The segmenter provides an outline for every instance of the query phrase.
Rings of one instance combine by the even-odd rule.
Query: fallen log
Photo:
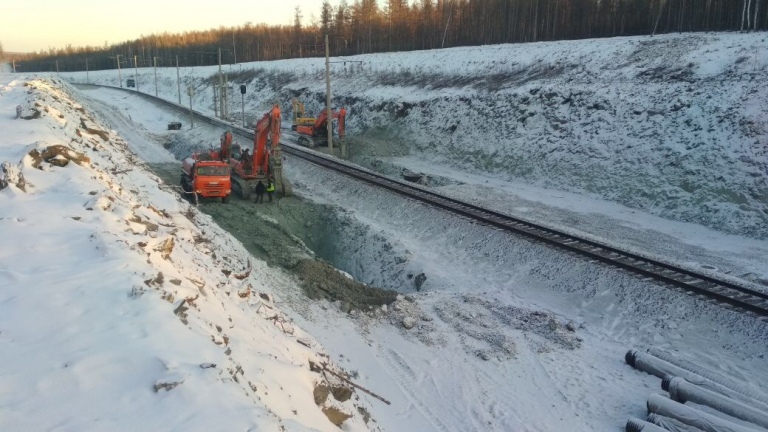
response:
[[[324,365],[323,370],[328,372],[353,386],[363,391],[380,400],[389,405],[391,405],[391,402],[369,390],[353,382],[347,378],[329,369]]]

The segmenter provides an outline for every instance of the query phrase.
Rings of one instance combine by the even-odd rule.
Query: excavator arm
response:
[[[345,126],[346,110],[344,106],[341,106],[338,112],[333,112],[333,118],[337,120],[337,132],[340,140],[344,140],[345,134]]]
[[[327,112],[326,110],[322,110],[320,114],[317,118],[314,125],[313,126],[314,131],[316,132],[320,130],[321,130],[321,128],[325,127],[327,119]]]
[[[323,130],[327,127],[327,123],[328,119],[327,110],[322,110],[320,114],[317,118],[313,127],[313,135],[321,134]],[[346,110],[343,106],[337,111],[332,111],[331,113],[332,119],[338,120],[339,132],[340,136],[344,135],[345,120],[346,114]]]
[[[255,132],[253,155],[253,165],[255,173],[268,174],[269,170],[269,164],[270,150],[279,146],[281,134],[280,130],[281,116],[279,105],[274,105],[272,109],[263,116],[256,125]]]

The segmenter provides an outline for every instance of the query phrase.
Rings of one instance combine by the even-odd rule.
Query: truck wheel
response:
[[[187,183],[185,178],[186,177],[182,175],[180,182],[180,185],[182,193],[182,198],[185,199],[189,200],[190,199],[190,195],[188,193],[189,191],[187,187]]]

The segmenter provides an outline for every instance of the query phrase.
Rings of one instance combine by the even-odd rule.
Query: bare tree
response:
[[[745,24],[747,13],[747,0],[742,0],[743,7],[742,8],[742,14],[740,31],[744,31]]]

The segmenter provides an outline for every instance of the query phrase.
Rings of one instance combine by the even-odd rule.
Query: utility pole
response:
[[[223,74],[224,80],[224,86],[223,93],[224,91],[225,110],[224,114],[225,118],[230,116],[229,115],[229,107],[230,109],[229,102],[229,89],[228,78],[227,74]]]
[[[58,60],[55,61],[56,67],[57,76],[59,76],[59,71]]]
[[[135,82],[136,90],[138,93],[139,89],[138,70],[137,55],[134,55],[134,59],[135,75]]]
[[[12,60],[13,69],[13,73],[16,73],[16,70],[15,59]]]
[[[224,103],[223,89],[224,87],[221,60],[221,48],[219,48],[218,51],[219,75],[219,88],[218,92],[219,98],[219,108],[220,118],[224,118],[224,109],[225,101]]]
[[[157,77],[157,56],[153,57],[154,68],[154,72],[155,90],[155,94],[156,98],[158,96]]]
[[[217,98],[217,94],[219,93],[220,88],[217,84],[213,83],[212,82],[213,96],[213,101],[214,115],[215,117],[219,117],[220,98]]]
[[[120,62],[119,58],[122,56],[119,54],[118,53],[115,57],[117,64],[119,79],[120,88],[124,87],[123,86],[123,84],[121,76]]]
[[[194,89],[190,84],[187,88],[188,96],[189,94],[190,112],[190,128],[194,128],[193,114],[192,105],[192,101],[194,93]]]
[[[176,63],[177,81],[177,85],[178,97],[179,105],[181,105],[182,101],[181,103],[180,84],[179,65],[178,59],[178,55],[176,55]]]
[[[232,38],[233,36],[233,48],[234,64],[237,64],[236,53],[235,37],[235,33],[233,28],[233,33]]]
[[[325,61],[326,71],[326,89],[327,93],[326,98],[327,127],[328,143],[329,151],[333,154],[332,125],[333,118],[331,108],[331,90],[330,81],[329,58],[329,42],[328,33],[325,36],[325,51],[326,57]]]
[[[86,81],[88,85],[89,83],[89,73],[88,58],[86,58]],[[14,68],[14,73],[15,71],[15,66]]]

